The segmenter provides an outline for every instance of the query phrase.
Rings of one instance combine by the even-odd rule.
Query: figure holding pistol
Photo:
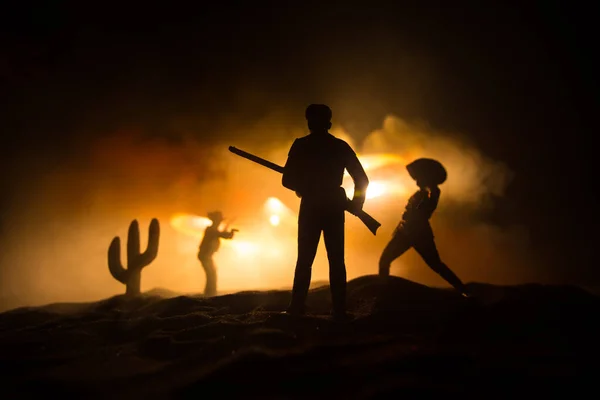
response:
[[[212,221],[212,225],[208,226],[205,230],[204,236],[199,248],[198,258],[206,274],[205,296],[209,297],[217,295],[217,274],[215,265],[213,259],[213,255],[220,249],[220,239],[232,239],[238,230],[236,229],[221,231],[218,229],[224,219],[221,211],[208,212],[208,218]]]

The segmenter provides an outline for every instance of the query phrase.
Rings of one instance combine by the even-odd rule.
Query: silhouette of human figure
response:
[[[294,315],[302,315],[305,311],[305,303],[310,284],[312,268],[322,231],[324,238],[330,270],[330,286],[332,302],[332,314],[334,318],[344,318],[346,314],[346,271],[344,255],[345,251],[344,242],[345,210],[356,212],[361,210],[366,198],[366,190],[369,183],[368,178],[354,151],[348,143],[330,134],[332,111],[328,106],[320,104],[312,104],[304,111],[310,133],[295,140],[289,151],[282,178],[283,186],[294,191],[301,199],[298,221],[298,252],[291,300],[287,313]],[[344,190],[341,186],[345,169],[350,173],[355,185],[353,198],[349,203]]]
[[[420,161],[438,162],[428,159],[420,159],[406,166],[412,177],[416,179],[419,189],[409,198],[401,220],[394,232],[391,239],[382,252],[379,262],[379,276],[389,276],[391,263],[411,248],[414,248],[430,268],[438,274],[465,297],[470,297],[467,289],[461,280],[442,262],[434,240],[434,235],[429,220],[437,207],[441,191],[437,185],[445,181],[445,169],[441,179],[429,176],[428,171],[417,171]]]
[[[206,274],[206,283],[204,292],[205,296],[216,296],[217,292],[217,274],[215,265],[213,259],[213,255],[219,250],[221,238],[226,239],[232,239],[237,230],[233,229],[230,231],[220,231],[219,226],[224,219],[222,213],[219,211],[216,211],[208,213],[208,218],[212,221],[212,225],[207,227],[205,230],[204,236],[199,247],[198,258]]]

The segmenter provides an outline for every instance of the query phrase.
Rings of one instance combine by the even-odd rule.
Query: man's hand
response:
[[[232,229],[232,230],[223,234],[223,238],[227,239],[231,239],[233,238],[235,233],[239,231],[238,229]]]

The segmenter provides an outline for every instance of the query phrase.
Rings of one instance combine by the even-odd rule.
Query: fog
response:
[[[127,129],[104,132],[100,138],[86,139],[57,166],[51,169],[42,160],[22,158],[21,163],[30,173],[16,189],[5,224],[1,287],[3,300],[2,308],[65,301],[92,301],[125,292],[125,287],[110,276],[107,264],[107,249],[113,237],[119,235],[125,243],[129,224],[134,218],[140,222],[141,242],[145,247],[150,219],[159,218],[161,231],[158,257],[142,272],[142,290],[161,288],[183,293],[201,293],[204,287],[204,273],[196,257],[201,231],[185,231],[172,224],[176,215],[205,216],[208,211],[220,209],[240,231],[232,243],[225,243],[215,257],[219,275],[218,284],[221,291],[291,287],[296,254],[295,220],[300,199],[281,186],[279,174],[229,153],[227,149],[230,144],[283,165],[293,138],[307,134],[299,119],[292,123],[275,114],[251,123],[236,120],[222,132],[213,132],[210,140],[200,140],[198,132],[182,123],[176,140],[149,136],[141,130]],[[447,167],[449,178],[443,185],[439,208],[431,220],[442,259],[464,280],[505,284],[544,279],[535,270],[536,264],[529,250],[528,231],[522,226],[500,228],[483,222],[479,215],[491,206],[490,196],[502,196],[514,176],[509,166],[485,156],[459,133],[438,131],[421,122],[404,121],[396,116],[388,116],[375,131],[359,142],[342,128],[343,121],[336,121],[331,133],[348,141],[361,157],[377,157],[383,154],[395,154],[400,162],[368,171],[371,181],[382,180],[394,181],[403,190],[367,200],[364,208],[383,224],[375,237],[357,219],[347,213],[347,266],[349,278],[376,273],[379,256],[399,220],[408,196],[417,188],[407,175],[403,165],[418,157],[436,158]],[[392,265],[392,274],[434,286],[446,286],[445,282],[429,269],[411,249]],[[272,196],[287,206],[281,222],[276,228],[270,225],[265,202]],[[321,242],[313,270],[313,280],[328,280],[328,272],[324,246]],[[236,241],[258,245],[254,252],[240,253],[234,245]]]

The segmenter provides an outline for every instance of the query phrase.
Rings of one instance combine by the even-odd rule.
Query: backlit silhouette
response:
[[[310,134],[295,140],[289,151],[282,178],[283,186],[294,191],[301,199],[298,221],[298,253],[291,302],[287,311],[293,315],[302,315],[305,311],[305,303],[311,279],[311,271],[321,234],[323,232],[330,270],[330,281],[333,317],[346,317],[346,272],[344,256],[344,238],[345,210],[349,208],[352,213],[362,209],[369,180],[353,149],[344,141],[333,136],[328,131],[331,127],[332,112],[327,105],[313,104],[307,108],[305,114]],[[355,184],[354,196],[349,204],[344,190],[341,186],[345,169],[349,173]]]
[[[221,238],[226,239],[232,239],[237,230],[233,229],[230,231],[220,231],[219,228],[224,219],[221,211],[216,211],[208,213],[208,218],[212,221],[212,225],[207,227],[199,248],[198,258],[206,274],[206,283],[204,292],[205,296],[216,296],[217,292],[217,274],[216,267],[213,260],[213,255],[219,250]]]
[[[141,253],[140,244],[140,235],[139,224],[137,220],[133,220],[129,225],[126,249],[126,268],[121,261],[121,239],[117,236],[113,238],[109,247],[108,254],[108,261],[109,271],[114,278],[126,286],[126,295],[130,296],[139,295],[141,292],[141,277],[142,269],[154,261],[157,256],[159,244],[160,232],[160,227],[158,219],[153,218],[149,227],[149,233],[147,247],[145,251]]]
[[[438,186],[444,182],[447,176],[445,168],[438,162],[431,159],[421,158],[408,165],[407,169],[410,175],[416,182],[419,188],[409,199],[401,220],[394,232],[392,238],[384,249],[379,262],[379,275],[384,276],[389,276],[391,263],[411,248],[415,249],[430,268],[437,273],[464,296],[468,296],[467,290],[463,282],[441,261],[434,239],[434,235],[429,220],[437,207],[441,191]]]

